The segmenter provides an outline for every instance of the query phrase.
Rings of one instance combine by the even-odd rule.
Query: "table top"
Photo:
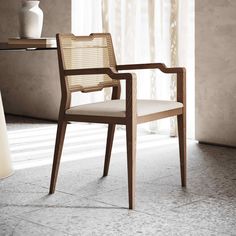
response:
[[[25,45],[15,45],[11,44],[11,45],[6,42],[0,42],[0,50],[27,50],[31,51],[32,50],[55,50],[58,48],[54,45],[42,45],[38,44],[40,45],[35,44]]]

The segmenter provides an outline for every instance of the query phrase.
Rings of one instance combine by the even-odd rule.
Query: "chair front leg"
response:
[[[128,179],[129,205],[129,209],[134,209],[135,207],[135,197],[136,175],[136,147],[137,125],[137,111],[136,94],[137,90],[136,79],[136,75],[134,74],[130,74],[130,78],[126,80],[126,119],[127,117],[126,126],[126,131],[127,153],[127,159]]]
[[[128,180],[128,189],[129,205],[129,209],[134,209],[135,207],[135,197],[136,177],[136,137],[137,133],[136,128],[137,130],[137,125],[133,123],[130,123],[126,125],[126,132],[127,152],[127,160]]]
[[[55,192],[55,188],[57,179],[58,173],[61,157],[63,146],[65,134],[66,130],[67,122],[63,120],[59,120],[58,125],[57,131],[56,142],[55,146],[53,164],[52,168],[51,177],[50,189],[49,193],[52,194]]]
[[[106,146],[106,150],[104,166],[103,177],[107,176],[108,174],[110,161],[112,148],[113,144],[113,142],[115,130],[116,125],[114,124],[109,124],[108,126],[107,141]]]
[[[186,187],[186,167],[187,163],[186,158],[186,115],[184,111],[184,113],[180,115],[179,114],[177,118],[178,122],[178,127],[179,145],[180,163],[181,179],[182,187]]]

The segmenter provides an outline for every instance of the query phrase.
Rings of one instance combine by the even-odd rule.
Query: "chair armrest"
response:
[[[133,73],[119,73],[112,68],[107,67],[109,68],[96,68],[80,69],[76,69],[64,70],[64,76],[82,75],[97,74],[105,74],[109,75],[112,79],[121,80],[126,80],[126,118],[130,120],[131,120],[135,119],[136,115],[137,106],[136,101],[136,93],[137,89],[136,80],[136,75]]]
[[[121,65],[117,65],[116,68],[118,71],[121,70],[128,70],[145,69],[158,69],[162,71],[164,73],[177,73],[186,69],[182,67],[165,67],[167,66],[163,63],[146,63],[144,64],[131,64]]]
[[[183,103],[184,107],[185,110],[186,106],[186,69],[183,67],[166,67],[166,65],[162,63],[149,63],[145,64],[133,64],[121,65],[117,65],[116,68],[118,70],[127,70],[146,69],[158,69],[164,73],[171,74],[177,74],[177,101]]]
[[[97,74],[105,74],[109,75],[112,79],[121,80],[125,80],[131,78],[131,73],[120,73],[116,71],[112,68],[108,67],[104,68],[95,68],[77,69],[72,69],[64,70],[64,76],[82,75]]]

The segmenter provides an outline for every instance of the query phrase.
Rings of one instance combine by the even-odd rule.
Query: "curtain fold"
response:
[[[77,3],[79,8],[88,7],[85,9],[80,9],[80,12],[84,10],[91,12],[88,14],[82,13],[85,18],[88,15],[92,16],[94,24],[88,23],[91,20],[81,20],[81,16],[77,16],[80,22],[77,22],[77,33],[82,34],[85,30],[85,23],[87,27],[87,31],[94,32],[95,29],[105,32],[110,32],[112,35],[117,62],[119,64],[136,63],[159,62],[166,64],[168,66],[183,66],[187,68],[187,124],[190,138],[194,136],[194,44],[194,0],[116,0],[71,0]],[[139,99],[145,99],[176,100],[176,76],[166,75],[157,70],[135,71],[138,77],[138,82],[137,95]],[[171,136],[177,136],[177,126],[176,119],[171,118],[149,123],[142,126],[145,130],[151,132],[168,134]],[[106,89],[102,98],[110,99],[111,90]],[[124,84],[122,83],[123,91],[121,95],[124,99]],[[71,25],[77,20],[74,18]]]
[[[149,46],[150,62],[153,62],[154,64],[156,57],[156,50],[155,37],[156,33],[155,30],[156,26],[155,17],[155,0],[149,0],[148,3],[148,24],[149,42]],[[154,100],[158,99],[157,98],[157,93],[158,93],[156,85],[156,70],[151,70],[150,73],[150,90],[151,94],[150,98]],[[159,130],[159,123],[158,121],[154,121],[150,123],[150,130],[153,131],[158,132]]]
[[[178,60],[178,25],[179,27],[178,20],[178,15],[179,11],[178,4],[178,0],[171,0],[171,4],[170,9],[171,12],[170,17],[170,34],[171,42],[170,47],[171,67],[175,67],[179,65]],[[176,101],[177,95],[176,91],[177,89],[177,80],[176,75],[171,75],[170,90],[170,98],[172,101]],[[170,117],[170,136],[174,136],[173,137],[177,135],[177,124],[176,117],[172,117],[171,119]]]
[[[107,0],[102,0],[101,4],[102,6],[102,31],[106,33],[110,32],[109,31],[109,1]],[[104,91],[104,100],[109,100],[111,97],[111,89],[109,88],[105,88]]]

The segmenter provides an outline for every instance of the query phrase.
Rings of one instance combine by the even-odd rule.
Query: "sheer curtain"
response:
[[[112,35],[118,64],[135,63],[160,62],[164,63],[168,66],[183,66],[187,68],[187,101],[188,137],[194,137],[194,0],[110,0],[74,0],[72,3],[72,32],[79,35],[89,34],[92,32],[110,32]],[[167,76],[156,70],[135,71],[138,77],[138,98],[149,99],[176,100],[176,80],[175,76]],[[158,121],[143,125],[143,128],[151,132],[168,133],[172,136],[176,136],[176,120],[173,118]],[[74,100],[85,102],[110,98],[110,90],[106,89],[103,93],[95,93],[89,96],[77,95]]]

